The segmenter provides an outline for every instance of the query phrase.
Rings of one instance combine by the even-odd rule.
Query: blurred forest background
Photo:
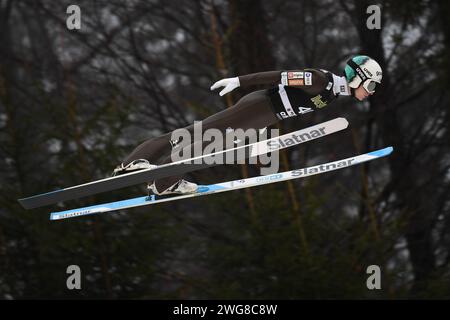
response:
[[[198,1],[76,0],[0,0],[0,299],[42,298],[233,299],[365,299],[450,298],[449,105],[450,10],[447,0],[426,1],[286,0],[202,0]],[[182,127],[231,106],[243,95],[259,88],[239,88],[225,98],[208,89],[218,79],[262,71],[316,67],[340,74],[349,55],[369,54],[383,66],[383,84],[369,101],[361,103],[345,97],[321,111],[279,123],[283,133],[344,115],[351,123],[346,131],[281,153],[281,171],[334,160],[392,145],[395,153],[376,162],[310,178],[239,191],[94,216],[49,222],[50,206],[25,212],[16,199],[109,176],[116,165],[143,140]],[[205,184],[258,174],[258,166],[226,165],[190,174],[189,179]],[[65,203],[64,209],[139,196],[146,190],[144,185]],[[82,267],[82,291],[66,289],[66,267],[74,264]],[[366,286],[366,267],[376,264],[382,268],[382,289],[369,291]],[[66,29],[66,8],[73,3],[81,7],[81,30]],[[378,4],[382,9],[381,30],[367,30],[367,5]]]

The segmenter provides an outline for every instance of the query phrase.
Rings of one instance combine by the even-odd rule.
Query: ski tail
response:
[[[267,175],[258,176],[250,178],[230,181],[209,185],[200,185],[196,193],[160,198],[154,195],[146,197],[140,197],[97,205],[82,208],[50,213],[50,220],[57,220],[99,213],[102,213],[141,206],[173,201],[199,196],[230,191],[284,181],[301,178],[342,169],[390,155],[393,151],[392,146],[382,149],[344,159],[304,168]]]

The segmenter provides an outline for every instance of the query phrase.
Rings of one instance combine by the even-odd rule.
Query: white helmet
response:
[[[350,87],[356,89],[362,84],[366,91],[370,93],[374,92],[377,83],[381,83],[382,77],[382,70],[379,64],[373,59],[368,56],[362,55],[357,55],[348,60],[345,69],[345,75],[348,83]]]

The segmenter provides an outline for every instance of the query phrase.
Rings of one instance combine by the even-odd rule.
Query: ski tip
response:
[[[336,118],[330,121],[338,121],[343,123],[345,127],[348,127],[349,123],[347,119],[343,117],[340,117]]]
[[[387,156],[393,152],[393,148],[394,147],[391,146],[381,149],[368,153],[368,155],[379,157]]]

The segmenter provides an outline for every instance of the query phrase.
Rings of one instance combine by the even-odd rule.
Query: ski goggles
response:
[[[368,93],[372,93],[375,92],[376,86],[377,84],[378,83],[370,79],[365,80],[362,84],[364,88]]]

